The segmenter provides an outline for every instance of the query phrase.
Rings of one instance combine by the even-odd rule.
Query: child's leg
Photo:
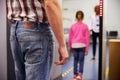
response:
[[[85,50],[85,48],[80,48],[79,53],[79,73],[82,73],[83,74],[84,62]]]
[[[77,75],[78,74],[78,70],[77,72],[78,68],[78,61],[79,59],[77,49],[73,49],[74,61],[74,75]]]

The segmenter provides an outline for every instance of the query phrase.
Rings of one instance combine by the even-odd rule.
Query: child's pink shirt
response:
[[[86,50],[88,50],[90,43],[90,33],[87,25],[82,22],[77,22],[73,24],[70,29],[69,34],[69,39],[68,44],[69,48],[73,48],[71,47],[72,45],[72,43],[82,43],[86,45]]]

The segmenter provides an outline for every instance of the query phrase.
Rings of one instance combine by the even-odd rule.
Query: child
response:
[[[74,56],[74,80],[78,79],[82,79],[83,72],[84,62],[84,56],[88,54],[89,42],[89,38],[90,36],[88,26],[84,23],[82,22],[84,18],[84,13],[82,11],[78,11],[77,10],[76,15],[77,22],[72,25],[70,29],[69,36],[69,44],[68,42],[69,46],[70,52],[72,51]],[[78,65],[79,63],[79,67]]]

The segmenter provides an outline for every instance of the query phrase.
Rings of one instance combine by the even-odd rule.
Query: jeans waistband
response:
[[[22,23],[27,23],[34,24],[32,23],[37,24],[45,24],[49,25],[49,23],[43,23],[39,22],[35,21],[37,22],[29,21],[24,21],[12,20],[12,22],[13,24],[17,22]]]
[[[48,27],[49,25],[49,23],[42,23],[38,22],[26,21],[22,21],[12,20],[12,24],[24,24],[22,25],[29,23],[29,24],[38,25],[42,25],[40,26],[45,25],[42,27]]]

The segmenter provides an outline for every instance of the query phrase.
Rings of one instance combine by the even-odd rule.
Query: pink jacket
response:
[[[77,22],[71,26],[69,33],[69,38],[68,45],[70,50],[72,43],[84,43],[86,46],[86,50],[88,50],[90,42],[90,33],[87,25],[82,22]]]

